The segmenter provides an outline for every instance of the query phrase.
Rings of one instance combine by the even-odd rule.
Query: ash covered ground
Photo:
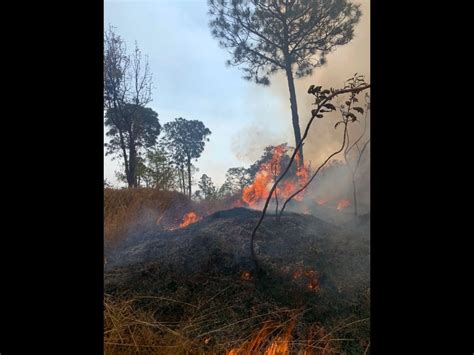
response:
[[[158,344],[165,343],[172,332],[180,345],[187,344],[188,350],[158,348],[160,353],[188,353],[189,349],[200,349],[206,353],[229,353],[229,349],[244,343],[270,321],[282,327],[293,318],[298,324],[292,332],[291,353],[301,351],[303,343],[322,348],[331,349],[330,353],[363,354],[370,338],[369,278],[370,244],[368,216],[354,224],[349,216],[334,213],[332,220],[338,220],[337,224],[306,214],[286,212],[279,223],[272,214],[267,215],[256,236],[255,248],[263,274],[256,273],[250,257],[249,236],[260,215],[259,211],[243,208],[234,208],[216,212],[184,228],[168,230],[156,224],[131,228],[128,237],[114,247],[107,248],[104,280],[107,307],[116,302],[133,300],[134,309],[152,315]],[[324,333],[313,333],[316,328]],[[112,323],[110,332],[117,327]],[[111,315],[106,321],[114,320]],[[337,339],[350,339],[341,342]]]
[[[253,273],[253,264],[250,259],[249,236],[261,212],[244,208],[235,208],[230,210],[220,211],[184,228],[168,231],[156,227],[142,228],[131,232],[128,238],[106,253],[105,277],[106,287],[132,285],[138,280],[146,287],[146,281],[147,270],[172,270],[183,275],[241,275],[246,272]],[[256,253],[263,268],[282,275],[288,274],[297,282],[299,273],[312,270],[318,273],[321,289],[327,289],[349,296],[369,287],[369,268],[370,252],[368,224],[355,226],[349,223],[339,226],[310,215],[289,212],[284,214],[279,223],[272,214],[267,216],[257,234],[255,242]]]

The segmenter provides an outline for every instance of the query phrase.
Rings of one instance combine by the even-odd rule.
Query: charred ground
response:
[[[136,333],[140,323],[135,322],[134,331],[119,331],[114,323],[110,323],[118,309],[113,306],[128,301],[130,314],[124,318],[143,321],[143,315],[137,316],[138,311],[151,315],[145,324],[154,324],[155,339],[149,342],[163,353],[166,346],[175,346],[169,353],[186,353],[186,349],[206,353],[223,353],[249,346],[253,334],[261,330],[262,324],[274,323],[273,335],[269,335],[260,340],[260,352],[278,334],[283,333],[291,319],[297,319],[297,326],[291,333],[291,352],[311,348],[315,354],[323,346],[328,350],[363,353],[369,337],[369,224],[351,223],[336,225],[312,215],[287,212],[279,222],[271,215],[265,219],[257,235],[255,248],[264,273],[257,275],[249,258],[249,235],[259,216],[259,211],[243,208],[235,208],[216,212],[185,228],[170,230],[154,223],[136,225],[128,230],[127,237],[113,247],[106,250],[105,281],[106,303],[106,323],[109,318],[109,331],[106,345],[113,353],[129,351],[117,338]],[[319,334],[313,334],[315,326],[319,327]],[[348,338],[353,340],[335,341]]]

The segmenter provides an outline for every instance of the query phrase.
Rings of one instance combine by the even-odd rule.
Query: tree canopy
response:
[[[244,73],[244,79],[252,80],[258,84],[269,85],[271,75],[280,70],[285,72],[288,83],[292,120],[296,147],[301,139],[296,93],[294,82],[294,73],[298,78],[312,74],[314,68],[325,64],[327,54],[337,47],[352,41],[355,24],[359,21],[361,14],[360,7],[347,0],[208,0],[211,32],[222,47],[228,50],[232,57],[226,63],[232,66],[239,66]],[[301,158],[303,162],[303,150],[300,149]]]
[[[212,199],[217,197],[217,190],[211,178],[205,174],[203,174],[200,179],[198,183],[203,198],[207,200]]]
[[[139,168],[140,155],[143,148],[147,149],[155,144],[161,128],[157,113],[145,106],[151,102],[152,77],[147,60],[143,60],[142,54],[136,43],[133,53],[128,54],[123,39],[113,31],[112,26],[105,32],[104,41],[104,98],[105,124],[108,129],[106,134],[111,140],[105,144],[107,150],[105,154],[115,154],[123,159],[124,175],[129,187],[138,187],[137,172]]]
[[[337,46],[346,44],[353,38],[354,26],[359,20],[361,13],[359,6],[345,0],[209,0],[209,12],[212,17],[210,24],[213,34],[219,41],[220,45],[231,52],[232,58],[228,61],[228,65],[239,65],[246,74],[245,78],[251,79],[260,84],[270,84],[269,76],[280,69],[286,70],[288,66],[295,65],[295,74],[299,77],[311,74],[314,67],[324,64],[326,55]]]
[[[161,126],[158,119],[158,114],[150,108],[139,106],[132,104],[127,104],[122,107],[121,113],[117,108],[110,108],[107,112],[105,118],[105,125],[109,128],[106,134],[110,139],[108,143],[105,144],[106,148],[106,154],[118,154],[122,157],[122,143],[128,148],[132,142],[137,150],[143,148],[147,149],[153,147],[156,143],[161,130]],[[121,140],[121,133],[123,136],[123,142]]]
[[[191,165],[193,159],[197,160],[201,155],[204,150],[205,142],[209,141],[208,136],[212,133],[200,120],[187,120],[180,117],[171,122],[166,123],[164,126],[164,141],[171,154],[176,165],[183,170],[183,167],[186,166],[188,171],[188,194],[190,198],[192,193],[191,184]]]

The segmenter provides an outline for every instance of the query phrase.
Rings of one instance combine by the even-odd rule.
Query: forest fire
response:
[[[350,201],[346,199],[341,199],[343,200],[339,200],[337,205],[336,209],[340,211],[346,208],[350,205]]]
[[[270,162],[264,163],[261,164],[258,172],[256,173],[255,178],[252,184],[244,188],[242,194],[242,200],[251,207],[256,207],[259,201],[266,198],[271,187],[270,186],[274,179],[280,172],[280,165],[282,156],[285,152],[285,145],[281,144],[273,149],[273,154]]]
[[[207,0],[203,1],[134,2],[132,8],[125,2],[105,6],[107,23],[102,32],[103,95],[101,115],[103,168],[103,258],[102,341],[98,350],[106,354],[153,354],[302,355],[369,354],[371,330],[371,195],[371,91],[369,58],[370,0],[304,1]],[[129,22],[122,19],[132,11],[134,16]],[[397,345],[406,338],[402,328]],[[205,58],[195,48],[206,48]],[[160,59],[181,58],[185,52],[186,61]],[[414,90],[408,82],[407,93]],[[189,24],[193,31],[182,30]]]
[[[242,196],[242,201],[251,207],[256,207],[260,201],[266,199],[271,188],[274,182],[281,172],[281,160],[287,149],[285,144],[274,147],[272,157],[269,162],[261,164],[259,170],[256,174],[253,183],[243,189]],[[308,182],[309,174],[309,168],[301,163],[300,154],[298,153],[295,158],[296,164],[296,179],[288,180],[283,180],[280,185],[276,188],[273,198],[281,199],[286,199],[302,187]],[[300,193],[293,198],[298,201],[303,201],[304,194]]]
[[[199,218],[197,214],[194,212],[190,212],[186,214],[185,214],[181,223],[179,226],[179,228],[184,228],[191,224],[192,224],[200,220],[202,218]]]
[[[290,341],[292,332],[296,324],[296,320],[293,319],[286,328],[283,328],[283,332],[277,336],[266,346],[266,342],[271,333],[275,332],[279,327],[281,330],[281,325],[276,322],[268,321],[263,324],[262,328],[258,330],[251,340],[245,343],[240,348],[234,348],[227,352],[227,355],[240,355],[258,353],[269,355],[290,355]]]

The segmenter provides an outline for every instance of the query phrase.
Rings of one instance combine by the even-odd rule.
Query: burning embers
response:
[[[243,271],[242,273],[241,271],[240,278],[243,280],[247,281],[251,280],[252,276],[250,272],[248,271]]]
[[[337,211],[341,211],[345,209],[350,206],[350,201],[347,199],[332,200],[319,198],[316,198],[315,201],[318,205],[328,207],[326,208],[336,209]]]
[[[244,355],[251,354],[274,355],[290,355],[290,342],[293,330],[296,324],[296,319],[292,319],[286,327],[284,322],[283,324],[273,320],[264,321],[262,327],[255,332],[253,336],[239,347],[234,348],[227,352],[227,355]],[[280,333],[276,336],[271,337],[273,333]],[[267,341],[270,337],[274,338],[270,341]]]
[[[192,224],[200,220],[201,219],[196,213],[191,211],[185,214],[182,221],[179,226],[179,228],[184,228],[191,224]]]
[[[306,284],[308,289],[313,292],[317,292],[320,291],[321,286],[320,281],[320,276],[321,276],[319,272],[315,270],[303,270],[303,268],[298,268],[298,269],[294,271],[292,276],[293,280],[297,282],[303,278],[306,280]]]
[[[329,336],[332,334],[319,324],[315,323],[303,334],[297,331],[293,336],[294,330],[298,328],[298,321],[299,315],[295,314],[287,321],[277,320],[268,320],[264,321],[259,329],[257,328],[253,335],[247,338],[241,346],[232,348],[231,350],[227,351],[226,355],[246,355],[251,354],[274,355],[278,355],[303,354],[307,355],[312,354],[333,354],[337,352],[333,345],[335,339]],[[319,347],[322,351],[316,351]]]
[[[281,145],[274,147],[271,160],[261,164],[252,184],[244,188],[242,194],[242,201],[251,207],[256,207],[262,201],[266,199],[273,184],[281,172],[282,159],[285,155],[287,151],[286,143]],[[309,168],[302,165],[299,153],[295,157],[296,167],[296,172],[294,178],[286,178],[282,180],[276,189],[273,198],[282,199],[286,199],[301,188],[307,183],[309,176]],[[293,199],[300,201],[303,199],[303,191]]]
[[[330,200],[324,199],[316,199],[317,204],[319,205],[323,205],[328,204],[326,203]]]
[[[340,211],[341,210],[342,210],[346,208],[350,205],[350,201],[346,199],[341,199],[343,200],[339,200],[337,205],[336,209]]]

